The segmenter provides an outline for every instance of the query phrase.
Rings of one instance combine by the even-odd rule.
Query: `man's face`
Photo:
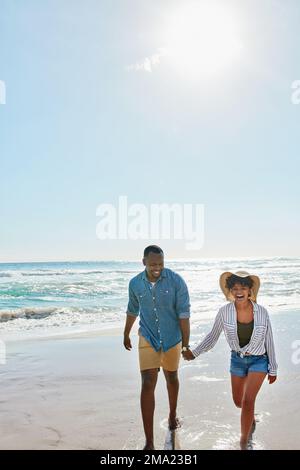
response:
[[[147,257],[143,258],[143,263],[146,268],[146,270],[149,280],[151,280],[154,282],[159,278],[164,267],[164,257],[162,254],[152,253],[150,252]]]

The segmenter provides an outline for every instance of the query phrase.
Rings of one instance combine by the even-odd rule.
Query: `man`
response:
[[[137,316],[140,316],[139,331],[139,358],[142,384],[141,389],[141,410],[146,441],[144,450],[154,449],[153,424],[155,401],[154,395],[159,369],[163,368],[167,386],[169,402],[169,428],[173,430],[180,426],[176,414],[179,385],[177,372],[181,353],[186,351],[189,347],[190,325],[189,321],[190,313],[190,305],[188,289],[183,279],[176,273],[164,267],[164,254],[161,248],[155,245],[151,245],[144,249],[143,263],[145,270],[133,278],[129,284],[129,301],[127,311],[127,317],[124,332],[124,345],[127,350],[131,350],[130,332]]]

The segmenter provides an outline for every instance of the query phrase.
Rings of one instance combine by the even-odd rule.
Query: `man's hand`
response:
[[[133,325],[137,317],[138,316],[128,313],[127,312],[126,323],[124,329],[124,335],[123,344],[126,349],[126,350],[130,351],[132,348],[131,342],[130,340],[130,336],[129,336]]]
[[[270,385],[271,384],[275,382],[277,378],[277,376],[268,375],[268,380]]]
[[[192,352],[191,350],[187,349],[187,351],[183,351],[182,354],[183,358],[188,361],[196,359],[195,358],[195,357]]]
[[[128,334],[124,334],[124,338],[123,342],[125,349],[130,351],[132,348],[131,342],[130,338]]]

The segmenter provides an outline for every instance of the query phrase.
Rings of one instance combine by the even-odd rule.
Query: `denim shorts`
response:
[[[243,377],[247,376],[249,372],[257,372],[268,373],[268,358],[267,354],[259,355],[248,355],[241,357],[236,351],[231,351],[231,356],[230,373],[236,376]]]

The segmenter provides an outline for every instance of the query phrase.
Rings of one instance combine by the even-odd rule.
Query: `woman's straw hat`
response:
[[[249,274],[248,272],[244,271],[238,271],[234,273],[230,272],[225,272],[221,274],[219,282],[220,284],[221,289],[223,292],[225,296],[228,301],[234,301],[234,297],[232,295],[230,291],[226,286],[226,281],[232,274],[241,278],[245,278],[247,277],[251,278],[253,282],[253,287],[252,285],[250,299],[255,302],[256,302],[258,292],[260,285],[260,280],[258,276]]]

